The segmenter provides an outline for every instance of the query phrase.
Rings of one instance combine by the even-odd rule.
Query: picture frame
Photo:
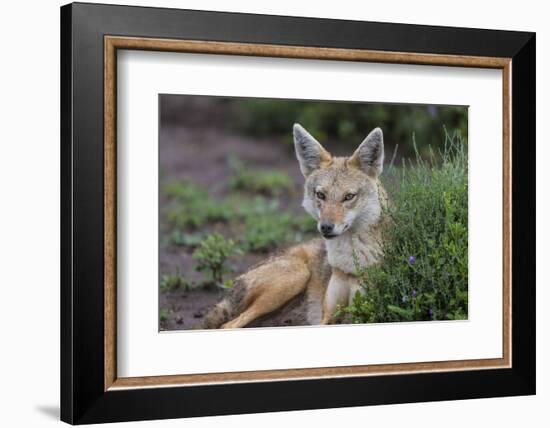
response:
[[[72,3],[61,8],[61,420],[77,424],[355,406],[535,394],[535,37],[533,33],[213,12]],[[118,50],[130,50],[379,63],[502,69],[503,179],[503,320],[502,327],[503,347],[502,358],[376,365],[310,368],[121,378],[117,376],[117,296],[116,292],[117,258],[117,154],[116,150],[117,116],[117,55]]]

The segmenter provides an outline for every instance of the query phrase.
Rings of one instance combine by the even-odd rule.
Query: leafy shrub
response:
[[[232,267],[228,265],[228,258],[239,252],[234,241],[230,239],[226,239],[220,234],[214,233],[202,241],[193,253],[193,258],[197,260],[196,270],[209,273],[213,283],[220,286],[224,285],[223,275],[233,271]]]
[[[234,191],[242,191],[254,193],[258,193],[273,196],[277,196],[281,194],[285,191],[291,191],[293,187],[293,182],[289,175],[282,171],[266,169],[259,170],[247,168],[243,162],[234,155],[229,158],[229,165],[232,171],[232,175],[229,179],[229,188]]]
[[[341,309],[340,315],[355,323],[428,320],[467,319],[468,308],[468,173],[466,148],[459,137],[451,138],[446,134],[445,150],[438,155],[433,155],[431,164],[417,156],[416,162],[411,162],[399,171],[389,171],[388,188],[393,203],[388,211],[392,224],[385,229],[383,236],[384,258],[380,265],[365,268],[358,265],[358,277],[365,294],[357,293],[350,306]]]

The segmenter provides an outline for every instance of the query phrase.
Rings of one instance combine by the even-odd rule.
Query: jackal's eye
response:
[[[317,198],[321,200],[325,200],[326,197],[324,193],[320,191],[316,191],[315,194]]]
[[[346,193],[344,197],[344,201],[350,201],[354,199],[356,195],[355,193]]]

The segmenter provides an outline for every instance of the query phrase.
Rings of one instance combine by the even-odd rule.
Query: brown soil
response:
[[[197,288],[188,291],[180,290],[165,292],[160,294],[160,307],[168,309],[169,313],[168,317],[160,323],[161,330],[175,330],[192,329],[197,327],[208,310],[223,297],[223,292],[205,288]],[[304,303],[304,296],[300,295],[294,299],[277,311],[262,317],[256,320],[246,327],[261,327],[305,325],[304,315],[305,311]]]

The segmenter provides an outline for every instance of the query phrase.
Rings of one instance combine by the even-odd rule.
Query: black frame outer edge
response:
[[[536,389],[536,225],[536,37],[533,33],[522,49],[513,56],[512,67],[512,182],[512,352],[513,369],[521,378],[525,387],[534,394]]]
[[[60,65],[61,79],[60,86],[61,90],[60,99],[61,112],[60,120],[61,145],[60,149],[61,163],[60,184],[61,188],[60,207],[60,227],[61,233],[60,244],[61,258],[60,273],[61,279],[60,326],[61,330],[60,339],[60,371],[61,377],[60,400],[61,404],[60,413],[61,420],[71,423],[74,422],[73,412],[74,402],[73,398],[72,331],[73,306],[72,295],[72,214],[71,206],[72,202],[72,96],[72,9],[68,7],[62,7],[60,13],[61,32],[60,43],[61,61]]]
[[[61,420],[75,424],[340,407],[535,394],[535,44],[535,35],[531,33],[318,19],[89,4],[64,5],[61,10]],[[104,34],[115,35],[333,47],[463,55],[513,57],[513,140],[512,151],[513,173],[513,285],[513,367],[508,369],[329,379],[318,379],[207,386],[157,388],[103,392],[103,45]]]

